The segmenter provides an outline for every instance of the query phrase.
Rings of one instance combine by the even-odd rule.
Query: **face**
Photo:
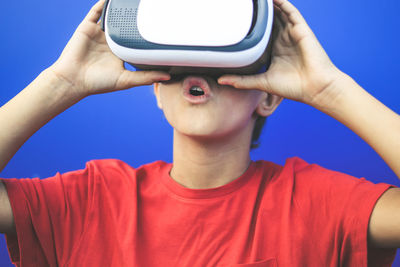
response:
[[[265,98],[267,94],[257,90],[239,90],[229,86],[221,86],[211,76],[192,75],[178,81],[155,84],[155,92],[159,106],[163,111],[165,116],[173,128],[180,133],[185,135],[204,138],[225,138],[239,133],[243,131],[252,131],[257,112],[257,108]]]

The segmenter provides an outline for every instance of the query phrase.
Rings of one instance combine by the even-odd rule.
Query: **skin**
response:
[[[207,103],[199,105],[192,105],[182,97],[182,81],[170,84],[157,83],[154,87],[158,105],[164,112],[165,116],[174,129],[174,162],[171,175],[178,183],[187,187],[196,189],[217,187],[226,184],[242,174],[247,168],[250,162],[249,151],[252,133],[257,115],[268,116],[274,111],[281,101],[281,97],[273,96],[258,90],[237,90],[230,86],[219,85],[210,78],[205,77],[209,83],[212,93],[212,97]]]
[[[156,82],[169,79],[169,75],[161,72],[131,72],[124,69],[123,62],[113,55],[106,44],[104,35],[98,23],[104,1],[98,2],[79,26],[58,60],[50,67],[44,71],[25,89],[0,109],[0,168],[2,169],[25,141],[51,119],[82,99],[90,95],[115,91],[142,85],[155,83],[155,92],[158,104],[174,129],[174,157],[171,177],[179,183],[190,188],[208,188],[223,185],[240,176],[246,169],[250,161],[249,155],[250,139],[256,114],[269,117],[284,98],[308,104],[336,119],[348,127],[362,138],[382,157],[392,170],[400,177],[400,117],[369,94],[352,79],[334,66],[300,13],[292,4],[285,0],[274,0],[276,18],[273,39],[271,68],[264,74],[248,76],[227,75],[220,78],[217,83],[210,81],[210,85],[215,93],[212,101],[197,107],[190,106],[180,97],[181,83],[164,84]],[[372,214],[368,231],[370,245],[378,247],[400,247],[400,189],[389,189],[379,200]],[[13,215],[4,185],[0,184],[0,232],[14,232]]]

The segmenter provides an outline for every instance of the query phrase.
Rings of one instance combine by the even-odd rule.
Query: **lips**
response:
[[[212,97],[212,93],[209,85],[207,81],[203,78],[196,76],[189,76],[184,79],[183,84],[183,95],[185,99],[189,102],[193,104],[201,104],[205,103]]]

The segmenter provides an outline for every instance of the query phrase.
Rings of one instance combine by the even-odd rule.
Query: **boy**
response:
[[[11,258],[16,265],[24,266],[305,266],[389,266],[400,243],[400,190],[385,184],[374,184],[307,163],[297,158],[289,159],[283,167],[266,161],[251,162],[249,152],[256,118],[270,116],[284,97],[309,104],[342,122],[360,136],[378,152],[400,178],[400,118],[357,85],[353,80],[334,66],[297,9],[286,0],[275,0],[275,28],[271,66],[266,73],[249,76],[226,75],[216,81],[207,76],[191,75],[177,81],[169,81],[169,74],[158,72],[130,72],[124,69],[123,63],[110,52],[98,22],[103,1],[96,4],[78,28],[58,60],[17,96],[1,108],[0,163],[2,169],[18,149],[30,136],[52,118],[87,96],[153,83],[158,105],[174,129],[174,163],[155,162],[135,169],[118,160],[101,160],[89,162],[84,170],[74,171],[46,179],[3,179],[0,185],[0,229],[6,236]],[[201,97],[191,95],[190,90],[200,90],[204,93]]]

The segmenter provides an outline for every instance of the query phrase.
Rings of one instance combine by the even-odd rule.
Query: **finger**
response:
[[[282,27],[283,29],[285,25],[288,24],[289,20],[282,10],[277,6],[274,5],[274,10],[276,21],[277,19]]]
[[[279,7],[282,12],[283,12],[291,23],[296,24],[304,23],[305,21],[303,17],[299,11],[293,4],[286,0],[274,0],[274,4]]]
[[[105,0],[99,0],[91,9],[88,13],[84,20],[85,21],[96,23],[97,23],[101,16],[103,7],[104,5]]]
[[[116,87],[117,90],[140,86],[145,85],[150,85],[157,82],[165,81],[170,80],[171,76],[167,73],[158,71],[131,71],[125,70],[121,75],[117,82]]]
[[[282,10],[281,12],[278,7],[274,6],[274,24],[275,24],[279,27],[277,28],[283,29],[285,24],[285,22],[281,15]]]
[[[224,75],[218,79],[218,83],[222,85],[229,85],[234,87],[238,89],[256,89],[269,92],[269,88],[266,77],[265,78],[265,73],[260,73],[262,74],[250,75]]]

